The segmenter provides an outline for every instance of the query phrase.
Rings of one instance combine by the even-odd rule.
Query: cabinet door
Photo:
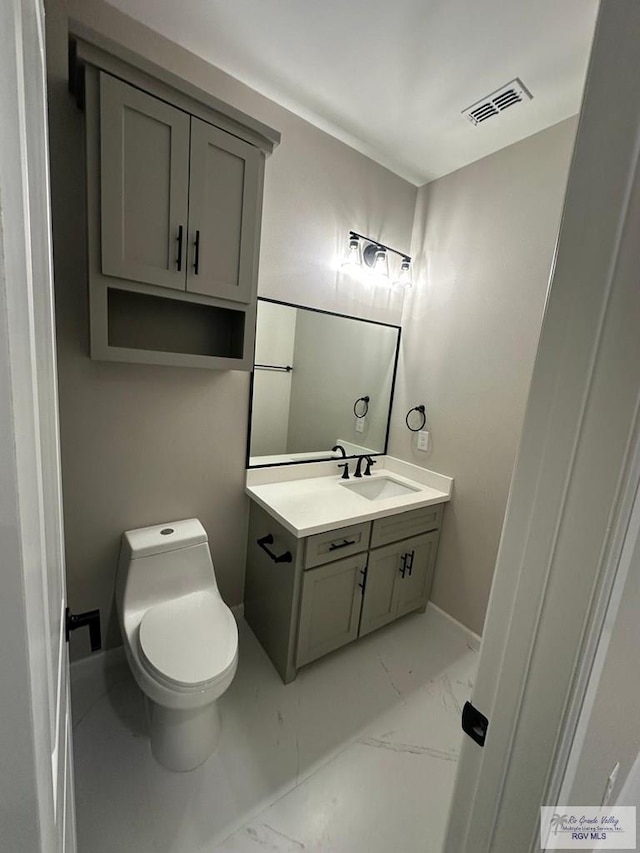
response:
[[[304,572],[299,627],[296,665],[301,666],[350,642],[357,638],[362,596],[361,586],[366,565],[366,554],[361,554]]]
[[[398,589],[402,565],[403,543],[396,543],[391,545],[373,550],[369,554],[359,633],[359,637],[379,628],[395,619],[397,608]]]
[[[257,244],[260,208],[261,180],[261,154],[257,148],[192,116],[189,200],[189,243],[187,288],[190,292],[243,302],[251,302],[257,271]]]
[[[439,531],[435,531],[398,543],[404,557],[405,564],[404,577],[399,576],[397,602],[397,618],[407,613],[425,606],[429,597],[435,564]]]
[[[186,290],[185,258],[188,203],[190,118],[188,114],[105,73],[100,73],[101,209],[101,257],[103,274],[139,282]]]

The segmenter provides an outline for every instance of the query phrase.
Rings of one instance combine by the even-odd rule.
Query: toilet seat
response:
[[[189,689],[207,687],[225,676],[230,668],[235,667],[238,641],[237,628],[234,617],[219,595],[209,590],[204,590],[161,603],[149,609],[140,622],[138,638],[142,661],[152,674],[173,686]]]

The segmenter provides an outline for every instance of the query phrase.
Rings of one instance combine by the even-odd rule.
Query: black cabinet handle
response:
[[[183,226],[179,224],[178,229],[178,235],[176,239],[178,244],[177,253],[177,271],[181,272],[182,266],[183,237]]]
[[[401,561],[400,574],[404,580],[407,569],[407,562],[408,554],[404,553],[401,557]]]
[[[290,551],[287,551],[280,555],[274,554],[267,546],[273,544],[274,540],[272,533],[264,536],[264,537],[257,539],[257,543],[260,548],[267,553],[270,558],[276,563],[288,563],[292,562],[292,556]]]
[[[400,571],[403,580],[407,574],[410,576],[412,575],[413,562],[415,554],[415,549],[410,552],[404,553],[401,557],[401,564]]]
[[[65,634],[66,640],[68,643],[70,632],[82,627],[89,627],[91,651],[93,652],[101,649],[101,636],[100,613],[98,609],[75,615],[71,613],[68,606],[65,611]]]
[[[333,551],[352,545],[356,544],[356,540],[349,540],[345,539],[340,543],[332,542],[329,547],[329,551]]]
[[[363,596],[364,594],[366,585],[367,575],[367,567],[365,566],[364,568],[360,570],[360,574],[362,575],[362,582],[357,584],[361,589]]]
[[[196,276],[199,272],[199,260],[200,238],[200,231],[196,229],[196,235],[194,245],[195,249],[194,266],[194,273]]]
[[[409,559],[407,567],[407,572],[410,576],[412,575],[412,571],[415,553],[415,550],[412,550],[409,555],[407,555]]]

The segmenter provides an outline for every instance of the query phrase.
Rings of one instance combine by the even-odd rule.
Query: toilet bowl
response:
[[[122,536],[116,583],[116,603],[126,656],[136,682],[145,695],[152,753],[161,765],[175,771],[190,771],[205,761],[215,749],[219,738],[220,722],[217,700],[231,684],[237,667],[238,653],[238,636],[235,618],[219,594],[205,530],[196,518],[127,531]]]

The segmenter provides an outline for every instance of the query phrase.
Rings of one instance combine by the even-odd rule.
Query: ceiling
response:
[[[578,113],[599,0],[396,0],[395,4],[368,0],[170,0],[111,0],[111,4],[419,186]],[[533,100],[513,106],[476,127],[460,112],[518,76],[533,95]]]

